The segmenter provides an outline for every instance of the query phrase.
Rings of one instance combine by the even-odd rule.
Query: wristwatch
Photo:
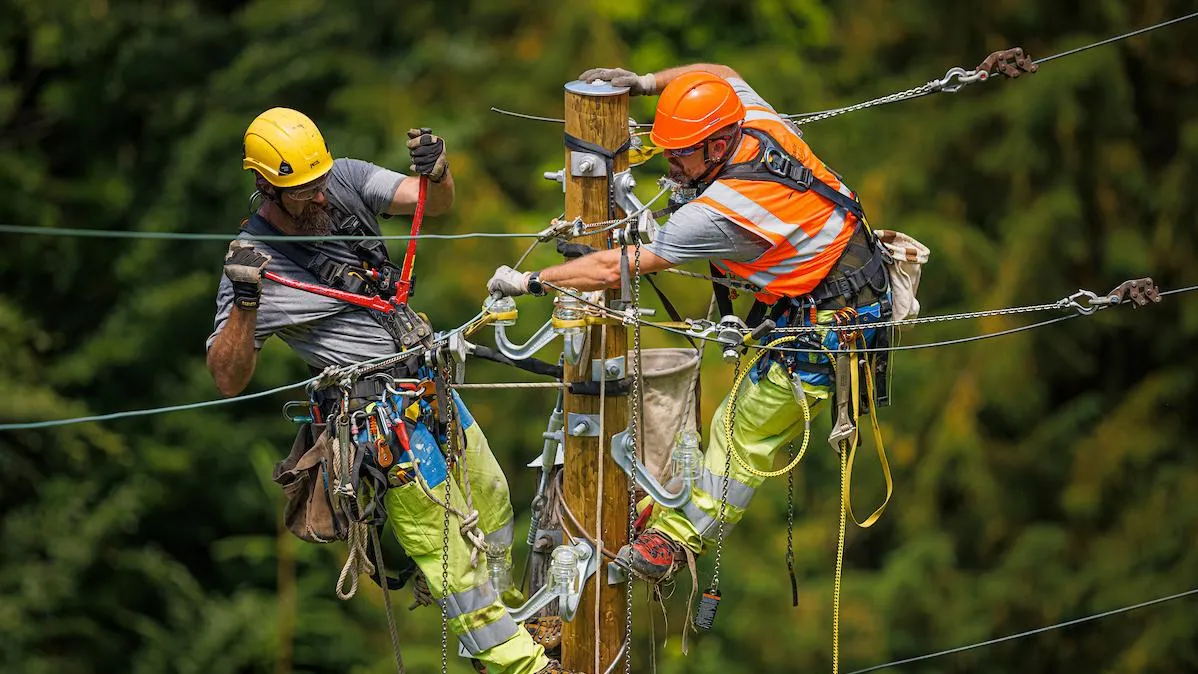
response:
[[[529,293],[536,296],[541,296],[545,295],[545,291],[544,286],[540,280],[540,271],[534,271],[529,276],[527,284],[527,288]]]

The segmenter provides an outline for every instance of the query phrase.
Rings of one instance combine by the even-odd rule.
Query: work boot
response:
[[[550,658],[560,657],[562,626],[561,618],[557,615],[530,619],[524,623],[524,628],[531,634],[533,641],[541,645]]]
[[[617,559],[625,564],[638,576],[652,583],[657,583],[667,579],[684,564],[686,559],[683,547],[658,530],[650,528],[635,537],[629,544],[622,547],[616,555]]]
[[[565,669],[558,660],[550,660],[546,666],[534,674],[583,674],[583,673]]]

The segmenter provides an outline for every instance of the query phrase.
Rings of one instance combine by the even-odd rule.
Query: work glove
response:
[[[488,293],[505,297],[514,297],[529,293],[528,284],[530,272],[520,272],[504,264],[497,269],[487,284]]]
[[[656,80],[654,74],[638,75],[628,70],[619,68],[592,68],[582,73],[577,79],[588,83],[597,80],[607,81],[614,87],[628,87],[630,96],[647,95],[657,94]]]
[[[994,52],[989,55],[976,67],[974,71],[981,71],[992,74],[997,72],[1011,79],[1018,78],[1023,72],[1032,73],[1038,71],[1038,65],[1032,62],[1031,58],[1019,47]]]
[[[249,241],[238,239],[232,241],[225,257],[224,272],[233,284],[234,304],[243,309],[255,311],[258,307],[261,294],[263,274],[268,263],[272,259],[270,255],[259,253]]]
[[[433,182],[440,182],[448,169],[448,162],[446,157],[444,140],[438,136],[432,134],[430,128],[408,129],[407,134],[409,138],[407,145],[411,158],[410,170],[415,173],[426,176]]]

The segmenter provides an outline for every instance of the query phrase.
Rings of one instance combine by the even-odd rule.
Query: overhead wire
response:
[[[910,100],[950,90],[925,85],[856,104],[823,110],[800,113],[788,113],[779,115],[800,124],[823,120],[857,110]],[[1198,17],[1198,11],[1189,14],[1164,21],[1148,26],[1035,60],[1032,62],[1038,65],[1143,34],[1174,24]],[[538,116],[505,110],[492,106],[489,110],[503,115],[535,121],[564,124],[564,119]],[[651,128],[653,124],[637,122],[633,126],[640,128]]]
[[[1198,594],[1198,587],[1194,589],[1083,617],[976,643],[909,658],[899,660],[855,670],[848,674],[864,674],[884,669],[922,661],[1027,637],[1143,608],[1168,602]]]

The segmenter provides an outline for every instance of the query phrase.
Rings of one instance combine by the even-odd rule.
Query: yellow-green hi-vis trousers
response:
[[[781,365],[772,362],[765,374],[756,383],[746,378],[736,404],[733,436],[742,458],[757,470],[767,471],[772,468],[776,453],[804,432],[804,417],[791,386],[789,375]],[[657,529],[698,553],[702,551],[705,541],[713,543],[718,533],[721,496],[728,450],[724,428],[730,400],[726,397],[714,414],[705,453],[703,467],[693,486],[690,500],[679,509],[667,509],[656,503],[647,527]],[[747,471],[733,459],[730,469],[724,527],[725,535],[739,522],[753,495],[765,479]],[[830,387],[803,383],[814,414],[816,403],[830,397]]]
[[[401,486],[389,488],[385,496],[389,523],[397,538],[427,578],[433,596],[448,612],[449,624],[466,651],[486,665],[490,674],[533,674],[549,663],[540,645],[511,618],[488,576],[484,555],[480,552],[477,566],[470,566],[471,545],[460,532],[460,519],[451,513],[448,537],[448,597],[443,592],[442,552],[445,538],[444,510],[430,499],[415,480]],[[465,437],[464,451],[474,509],[479,512],[479,526],[489,543],[498,543],[510,548],[513,536],[513,513],[507,481],[480,428],[455,393],[455,401]],[[458,512],[469,512],[462,489],[462,461],[458,461],[448,477],[451,502]],[[431,490],[440,498],[444,496],[445,486],[444,482]]]
[[[732,435],[741,456],[751,466],[760,471],[769,471],[773,466],[775,455],[804,431],[804,417],[786,369],[776,362],[770,362],[763,376],[747,377],[737,401]],[[691,499],[678,510],[669,509],[656,504],[647,524],[700,554],[706,542],[713,543],[718,534],[721,496],[724,486],[724,470],[728,460],[725,423],[730,397],[725,398],[713,416],[702,469],[693,486]],[[730,464],[724,523],[725,535],[741,519],[753,495],[765,479],[744,469],[736,460]],[[823,401],[831,398],[833,382],[830,374],[798,372],[813,417]],[[832,350],[842,348],[837,331],[831,327],[837,312],[822,310],[816,315],[815,324],[828,327],[816,332],[823,347]],[[863,326],[882,320],[881,305],[876,302],[855,308]],[[804,353],[793,356],[809,363],[829,363],[827,356],[820,353]],[[865,345],[873,345],[877,329],[862,327],[862,335]]]

